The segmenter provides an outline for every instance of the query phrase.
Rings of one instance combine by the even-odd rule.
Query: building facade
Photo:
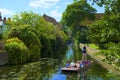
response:
[[[0,35],[2,33],[4,29],[4,25],[6,21],[6,20],[5,16],[3,20],[1,14],[1,13],[0,11]]]

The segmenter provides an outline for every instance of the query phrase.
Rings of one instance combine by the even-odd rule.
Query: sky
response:
[[[0,3],[0,10],[2,17],[7,17],[5,18],[11,17],[16,14],[20,14],[19,13],[24,11],[31,12],[31,11],[38,14],[42,16],[44,14],[45,14],[54,18],[59,22],[61,20],[62,14],[65,10],[68,4],[74,3],[73,2],[73,0],[1,0]],[[92,5],[95,9],[96,7],[97,13],[102,13],[104,12],[104,8],[103,7],[99,7],[96,5]],[[91,4],[90,1],[89,3]]]

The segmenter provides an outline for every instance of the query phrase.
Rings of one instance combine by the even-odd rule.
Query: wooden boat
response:
[[[79,68],[67,68],[65,67],[60,69],[62,70],[60,71],[65,72],[77,72],[81,69]]]
[[[68,68],[65,67],[61,68],[61,71],[64,72],[80,72],[81,70],[89,68],[93,61],[87,61],[89,60],[85,61],[84,62],[84,67],[79,67],[81,68],[76,67],[72,67]]]

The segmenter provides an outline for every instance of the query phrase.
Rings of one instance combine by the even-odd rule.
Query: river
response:
[[[89,69],[85,70],[83,70],[79,73],[63,73],[61,72],[61,68],[64,67],[66,61],[69,60],[73,59],[74,53],[72,46],[72,45],[67,46],[69,47],[66,53],[66,55],[64,59],[62,61],[55,59],[44,58],[42,59],[38,62],[34,62],[23,65],[11,66],[4,66],[0,67],[0,80],[120,80],[116,78],[113,74],[108,74],[110,73],[98,64],[96,63],[98,62],[93,61],[93,63]]]

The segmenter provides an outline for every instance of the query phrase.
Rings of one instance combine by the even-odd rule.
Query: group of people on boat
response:
[[[73,59],[71,62],[67,61],[66,66],[66,68],[82,68],[91,63],[90,60],[83,60],[79,61],[79,60],[76,62],[75,63]]]
[[[86,51],[86,47],[85,44],[82,48],[82,60],[80,61],[74,62],[74,60],[70,61],[72,62],[67,61],[66,66],[66,68],[72,68],[70,67],[74,68],[73,67],[83,68],[85,65],[90,63],[90,61],[86,59],[87,54]]]
[[[82,62],[80,61],[74,62],[74,60],[70,61],[72,62],[67,61],[66,66],[66,68],[71,68],[78,67],[78,68],[82,67],[81,64],[82,66]]]

